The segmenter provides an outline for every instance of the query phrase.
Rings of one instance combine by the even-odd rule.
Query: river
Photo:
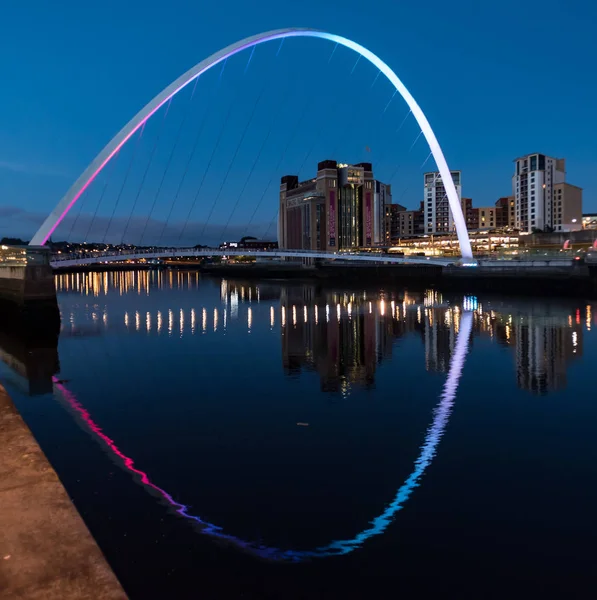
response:
[[[587,301],[446,295],[434,290],[325,287],[323,283],[223,280],[177,270],[64,274],[55,277],[63,327],[57,344],[0,338],[0,376],[131,598],[240,598],[279,599],[424,597],[436,593],[451,598],[528,598],[550,593],[569,598],[588,598],[595,579],[594,542],[597,536],[597,406],[595,392],[597,306]]]

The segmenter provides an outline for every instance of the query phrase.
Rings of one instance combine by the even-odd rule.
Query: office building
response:
[[[391,204],[391,186],[374,180],[371,163],[360,163],[355,165],[341,164],[331,160],[319,162],[316,177],[300,183],[296,175],[288,175],[281,178],[278,235],[280,247],[286,249],[302,249],[334,251],[359,247],[370,247],[384,243],[386,236],[386,204]]]
[[[549,157],[542,154],[529,154],[515,160],[515,172],[512,178],[512,187],[516,208],[515,225],[521,232],[528,233],[539,231],[572,231],[582,228],[582,189],[566,183],[565,160]]]
[[[439,172],[429,172],[424,174],[425,233],[448,233],[454,231],[455,227],[445,187]],[[452,178],[456,189],[459,201],[461,201],[461,171],[451,171]]]

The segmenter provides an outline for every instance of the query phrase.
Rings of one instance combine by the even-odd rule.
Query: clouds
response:
[[[193,246],[197,244],[215,245],[223,241],[239,240],[243,235],[252,235],[260,238],[277,239],[277,220],[250,224],[249,228],[246,224],[232,224],[228,225],[213,223],[206,224],[202,221],[190,221],[186,223],[179,221],[166,222],[141,216],[115,216],[112,220],[108,217],[86,213],[74,214],[69,213],[52,237],[56,241],[60,240],[97,242],[117,244],[123,243],[171,246]],[[0,235],[25,239],[29,239],[48,215],[39,212],[26,210],[14,205],[0,207]]]
[[[49,177],[62,177],[67,178],[72,176],[65,171],[48,165],[25,163],[11,161],[0,159],[0,170],[8,171],[14,173],[26,175],[31,175]]]

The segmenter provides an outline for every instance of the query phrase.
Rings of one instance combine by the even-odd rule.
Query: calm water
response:
[[[593,598],[596,573],[597,507],[597,306],[583,301],[505,299],[389,289],[341,289],[309,284],[203,279],[193,272],[158,271],[62,275],[56,279],[63,325],[57,349],[0,336],[0,375],[131,598],[411,598],[437,593],[450,598]]]

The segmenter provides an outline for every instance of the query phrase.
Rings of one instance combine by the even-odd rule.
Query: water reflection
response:
[[[502,541],[518,534],[517,514],[537,510],[537,498],[549,497],[532,482],[534,496],[524,492],[536,464],[545,464],[545,479],[562,481],[565,490],[574,490],[574,473],[566,480],[566,472],[574,462],[574,439],[590,440],[591,396],[583,397],[589,382],[595,307],[568,300],[563,303],[446,296],[435,291],[339,290],[315,284],[262,284],[204,279],[164,272],[160,278],[150,273],[121,288],[111,274],[58,293],[62,313],[61,364],[42,371],[55,396],[25,402],[33,413],[41,410],[39,432],[49,419],[56,432],[45,435],[62,479],[78,494],[78,506],[108,533],[103,541],[110,560],[123,555],[121,532],[147,530],[149,540],[167,530],[170,546],[146,544],[159,564],[210,555],[223,557],[222,570],[228,571],[231,557],[266,579],[273,566],[221,548],[214,540],[266,559],[297,562],[346,554],[355,573],[393,575],[396,561],[411,553],[422,553],[425,572],[446,560],[425,552],[434,544],[446,544],[443,522],[465,540],[492,516],[497,528],[487,534],[493,540],[505,523],[513,522]],[[572,511],[588,523],[590,496],[586,495],[586,509],[571,511],[559,496],[543,507],[543,518],[564,528]],[[285,573],[343,573],[342,558],[292,568]],[[557,430],[564,414],[575,420],[570,444],[554,443],[567,427]],[[518,471],[512,461],[503,461],[503,423],[508,422],[508,447],[516,448]],[[532,394],[552,394],[556,402],[519,402]],[[97,501],[95,495],[102,480],[110,488]],[[131,556],[148,559],[142,543]],[[456,556],[464,549],[452,538],[448,540]],[[510,513],[499,512],[512,501]],[[568,385],[571,394],[557,394]],[[112,517],[119,509],[123,521]],[[126,558],[118,568],[126,572]],[[74,424],[89,436],[86,441]],[[581,454],[591,456],[590,445]]]
[[[59,372],[60,368],[58,354],[58,338],[54,335],[45,335],[39,333],[33,336],[24,334],[17,335],[0,330],[0,361],[9,367],[9,377],[12,384],[22,393],[29,396],[35,396],[52,393],[53,385],[52,377]]]
[[[331,396],[347,396],[374,389],[383,363],[390,360],[407,338],[421,350],[415,355],[428,372],[445,376],[442,395],[430,418],[432,422],[420,443],[419,455],[404,483],[396,480],[392,498],[385,497],[381,514],[368,516],[369,524],[363,530],[309,550],[284,549],[238,538],[197,514],[202,509],[187,507],[151,481],[149,475],[135,467],[133,461],[95,422],[82,394],[77,398],[58,374],[57,356],[42,369],[46,388],[53,382],[55,393],[81,423],[142,484],[161,496],[177,514],[198,524],[204,534],[224,540],[261,557],[295,561],[351,552],[373,536],[382,534],[411,495],[437,451],[453,405],[468,348],[474,344],[496,344],[506,356],[512,355],[512,367],[504,370],[503,376],[531,394],[545,394],[566,387],[568,368],[583,355],[585,337],[594,323],[595,313],[591,305],[569,303],[538,304],[522,300],[512,301],[444,296],[436,291],[408,292],[403,290],[367,291],[340,291],[313,284],[260,284],[222,280],[215,289],[213,281],[202,280],[194,273],[151,272],[65,275],[57,278],[62,316],[62,337],[115,339],[120,334],[141,341],[145,373],[159,370],[152,365],[164,357],[151,354],[151,348],[165,348],[151,343],[159,338],[177,345],[190,340],[198,354],[199,344],[220,344],[220,348],[232,332],[245,344],[261,335],[275,336],[288,383],[308,372],[316,376],[303,379]],[[3,361],[18,371],[11,361],[18,352],[0,336]],[[482,385],[484,377],[483,367],[475,373]],[[217,294],[195,292],[203,286]],[[102,351],[99,345],[88,348],[90,352]],[[490,364],[486,366],[488,376],[495,368]]]
[[[567,369],[583,355],[583,338],[597,319],[591,305],[554,304],[539,307],[531,301],[519,300],[513,303],[493,300],[480,302],[474,297],[464,298],[462,306],[438,292],[363,292],[341,293],[327,290],[315,285],[274,285],[222,280],[220,286],[220,306],[202,306],[199,302],[188,311],[175,306],[146,312],[143,318],[139,311],[122,313],[121,320],[125,327],[145,334],[160,335],[163,331],[163,313],[168,315],[167,332],[170,336],[176,328],[180,336],[211,333],[224,334],[229,326],[227,308],[233,323],[239,316],[244,320],[247,334],[264,324],[264,313],[251,310],[252,304],[269,303],[269,329],[280,323],[283,367],[288,375],[297,376],[304,370],[319,373],[322,391],[349,394],[353,386],[368,388],[374,386],[376,368],[391,355],[394,343],[407,335],[417,335],[424,345],[425,368],[430,372],[447,373],[459,329],[461,309],[469,309],[474,314],[473,335],[496,343],[512,351],[514,360],[513,375],[519,388],[536,395],[564,389],[567,384]],[[128,272],[64,274],[56,278],[59,292],[79,294],[91,300],[115,291],[120,295],[148,294],[159,289],[186,290],[199,288],[200,278],[197,273],[150,271]],[[85,310],[62,315],[62,335],[95,335],[118,326],[109,315],[113,307],[94,303],[85,304]],[[199,330],[196,325],[196,314],[201,315]]]

